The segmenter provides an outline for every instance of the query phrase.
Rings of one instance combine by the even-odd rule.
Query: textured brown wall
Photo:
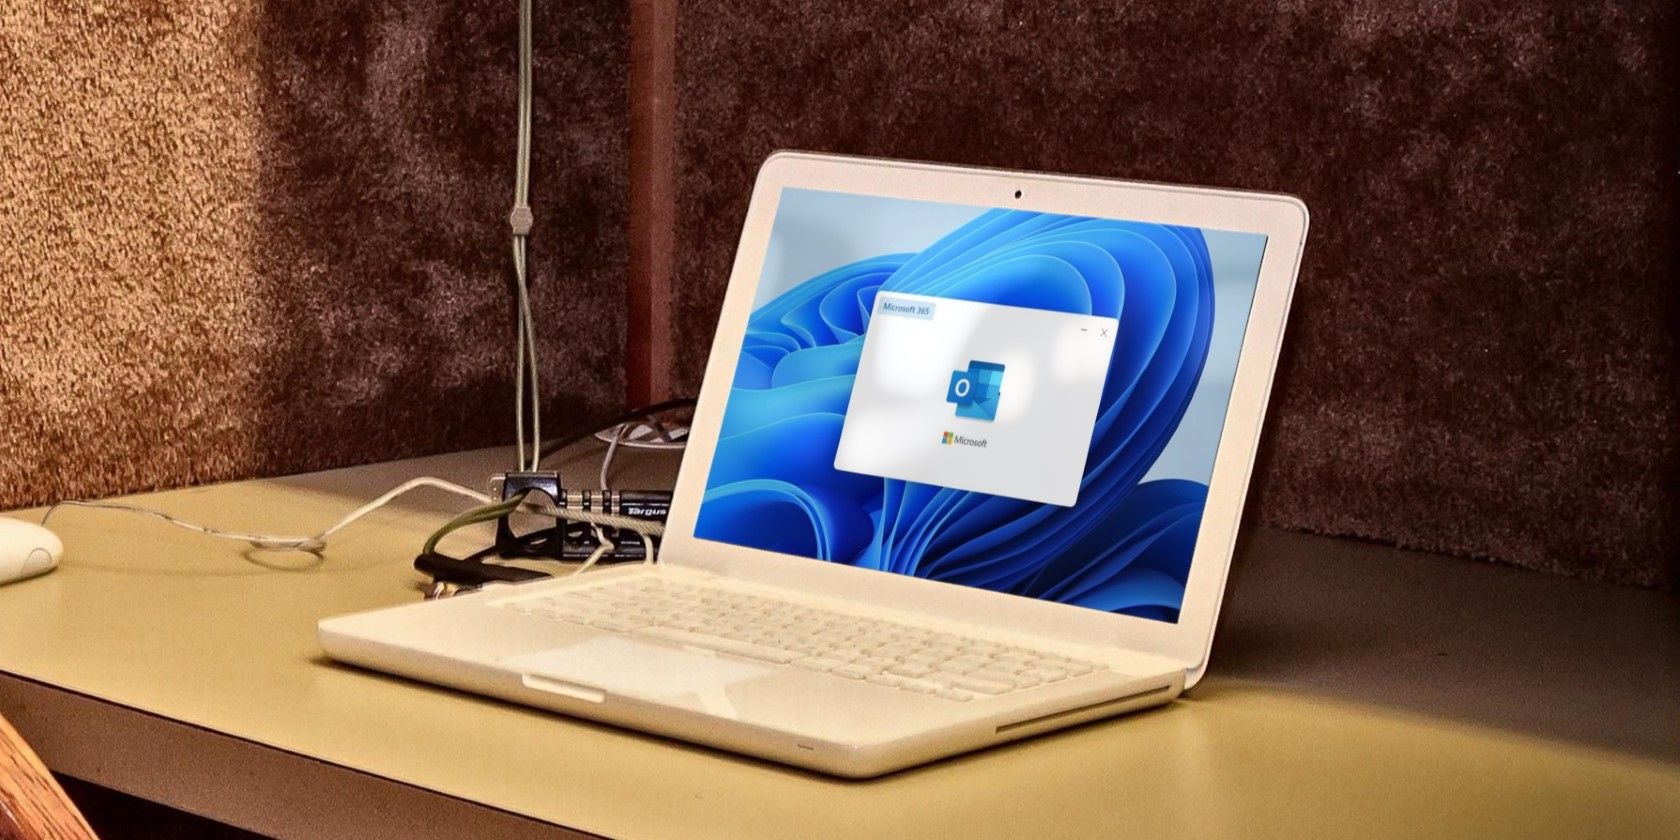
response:
[[[1680,295],[1676,294],[1680,98],[1676,84],[1680,13],[1670,0],[1525,4],[1365,0],[1223,3],[820,2],[794,0],[770,4],[683,3],[678,27],[676,377],[680,390],[697,386],[756,164],[776,148],[797,148],[1295,192],[1312,207],[1313,221],[1252,508],[1264,522],[1295,529],[1356,536],[1624,583],[1671,586],[1680,569]]]
[[[688,391],[697,383],[755,165],[772,149],[788,147],[1292,191],[1313,206],[1314,222],[1258,483],[1257,515],[1281,527],[1359,536],[1627,583],[1670,586],[1680,573],[1680,231],[1677,63],[1680,11],[1664,0],[1548,4],[1315,2],[1143,4],[944,2],[684,4],[676,14],[676,226],[668,312],[657,293],[639,300],[649,323],[674,322],[635,378]],[[90,4],[32,0],[0,8],[0,506],[362,461],[508,440],[511,397],[505,223],[512,149],[513,4],[416,0]],[[535,279],[553,420],[614,407],[624,395],[628,7],[594,3],[539,8]]]
[[[104,4],[27,0],[0,10],[0,509],[52,499],[309,469],[511,440],[511,277],[506,217],[512,190],[516,5],[435,0],[121,2]],[[542,332],[550,424],[617,407],[623,394],[627,12],[619,3],[593,2],[538,9],[534,299]]]

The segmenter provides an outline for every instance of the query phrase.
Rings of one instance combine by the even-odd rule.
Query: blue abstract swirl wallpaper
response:
[[[695,529],[700,538],[1171,622],[1178,617],[1264,244],[1265,236],[1135,222],[789,189],[782,195]],[[1119,322],[1074,505],[1061,506],[841,470],[834,463],[877,296],[890,293],[1107,317]],[[1012,372],[1004,372],[1001,392],[1008,399]]]

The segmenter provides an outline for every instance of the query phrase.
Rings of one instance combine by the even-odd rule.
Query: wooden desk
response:
[[[1171,707],[953,760],[868,783],[847,782],[334,665],[324,660],[313,635],[317,618],[418,599],[411,559],[423,537],[457,502],[433,494],[381,513],[345,532],[316,566],[284,554],[245,560],[238,546],[118,514],[68,510],[52,521],[69,553],[58,573],[0,589],[0,709],[57,771],[277,837],[564,836],[574,831],[615,837],[1164,836],[1675,836],[1680,833],[1680,633],[1675,598],[1333,540],[1262,531],[1248,533],[1209,680]],[[477,486],[506,455],[481,452],[150,495],[143,502],[203,521],[256,530],[308,531],[405,478],[432,473]],[[668,479],[675,462],[642,463],[643,480]],[[596,461],[581,453],[566,466],[585,482]]]

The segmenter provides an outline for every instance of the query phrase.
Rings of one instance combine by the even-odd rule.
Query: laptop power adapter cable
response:
[[[345,528],[405,494],[421,488],[440,489],[485,504],[491,502],[491,496],[443,479],[427,476],[409,480],[350,512],[321,532],[310,536],[259,534],[228,530],[197,524],[164,512],[119,502],[67,500],[55,503],[48,508],[41,521],[43,527],[60,508],[69,507],[115,511],[153,518],[186,530],[217,538],[241,541],[261,550],[319,552],[326,548],[328,539]]]
[[[325,550],[331,538],[349,526],[408,493],[424,488],[445,491],[484,506],[500,503],[490,495],[441,478],[424,476],[406,481],[346,514],[324,530],[310,535],[282,534],[263,534],[219,528],[195,523],[172,514],[122,502],[63,500],[49,506],[40,521],[44,527],[63,507],[112,511],[155,519],[179,528],[215,538],[244,542],[257,549],[271,551],[298,551],[319,554]],[[528,506],[557,520],[574,521],[601,528],[614,527],[637,533],[652,526],[644,536],[654,537],[662,534],[662,515],[617,516],[578,509],[567,509],[556,501],[547,508]],[[635,420],[694,405],[692,397],[664,402],[621,414],[538,448],[532,447],[539,459],[544,459],[567,446],[587,438],[600,429],[613,428]],[[597,543],[609,554],[617,546],[610,540]],[[604,476],[611,459],[605,459],[602,470]],[[623,491],[660,494],[664,491]],[[656,556],[656,548],[645,557]]]
[[[427,476],[409,480],[350,512],[325,529],[313,535],[260,534],[205,526],[165,512],[119,502],[67,500],[50,505],[40,522],[44,527],[60,509],[69,507],[113,511],[156,519],[179,528],[215,538],[244,542],[257,549],[271,551],[297,551],[319,554],[327,548],[329,539],[352,524],[410,492],[423,488],[440,489],[482,504],[454,518],[428,539],[422,554],[434,553],[438,540],[448,533],[474,523],[498,520],[517,511],[588,524],[598,529],[608,527],[637,534],[642,538],[646,561],[651,563],[656,553],[651,539],[663,534],[663,524],[653,520],[525,502],[525,492],[510,500],[494,503],[489,495],[440,478]],[[616,547],[611,540],[603,539],[600,546],[578,571],[592,567],[601,557]]]

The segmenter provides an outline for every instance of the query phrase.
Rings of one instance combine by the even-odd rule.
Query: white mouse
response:
[[[54,533],[42,526],[6,517],[0,516],[0,585],[44,574],[56,568],[63,554],[63,543]]]

